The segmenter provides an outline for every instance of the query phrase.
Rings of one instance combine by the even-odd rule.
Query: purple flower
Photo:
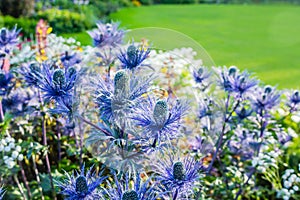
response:
[[[122,66],[123,68],[133,70],[142,65],[142,63],[148,56],[150,52],[150,50],[149,48],[145,49],[141,46],[142,47],[137,47],[133,44],[131,44],[127,49],[126,53],[121,51],[121,52],[118,56],[119,59],[122,64]]]
[[[31,110],[29,105],[30,101],[33,97],[32,91],[19,88],[15,90],[14,90],[6,97],[2,99],[3,111],[5,112],[9,112],[14,115],[17,116],[23,114],[24,112],[28,112]]]
[[[135,176],[132,181],[133,181],[133,186],[131,189],[129,186],[131,181],[127,173],[124,180],[119,181],[115,172],[114,175],[114,181],[115,187],[109,182],[108,181],[108,185],[107,196],[108,194],[110,200],[154,200],[158,198],[158,196],[156,192],[155,191],[154,185],[150,183],[151,179],[152,178],[149,178],[143,182],[140,175],[136,173]]]
[[[244,160],[248,160],[252,158],[257,150],[260,143],[257,139],[258,136],[254,133],[249,131],[249,130],[238,127],[236,130],[234,135],[232,139],[228,141],[228,146],[230,151],[236,155],[242,156],[241,157],[241,159]]]
[[[98,30],[88,31],[88,34],[92,37],[94,46],[101,48],[104,47],[115,47],[123,43],[123,40],[125,31],[121,29],[119,29],[119,23],[104,23],[98,22],[100,23],[97,23]]]
[[[193,199],[189,196],[193,194],[194,186],[199,182],[200,175],[199,177],[199,172],[203,167],[200,162],[195,161],[192,157],[186,157],[183,159],[177,158],[174,156],[169,155],[166,159],[158,162],[155,168],[157,182],[163,187],[160,187],[163,192],[168,192],[172,194],[172,199],[182,199],[180,198]]]
[[[199,67],[201,68],[195,69],[193,71],[193,76],[196,83],[204,84],[202,83],[205,82],[209,77],[210,79],[211,73],[212,72],[209,72],[207,68],[203,67]]]
[[[102,171],[101,173],[97,175],[94,173],[92,173],[92,166],[89,170],[85,175],[84,169],[84,165],[83,165],[79,174],[77,171],[71,175],[67,173],[64,174],[68,177],[63,182],[59,181],[55,181],[57,186],[61,189],[61,194],[65,195],[67,200],[86,200],[103,199],[102,191],[98,188],[102,182],[106,179],[106,177],[102,177]]]
[[[280,98],[281,94],[275,90],[276,89],[270,86],[265,86],[264,88],[258,87],[257,87],[253,96],[253,98],[251,98],[251,101],[252,107],[254,111],[262,116],[266,114],[267,113],[263,113],[266,112],[270,110],[274,107],[280,103]]]
[[[95,101],[100,112],[100,117],[107,120],[111,122],[114,121],[120,121],[124,115],[130,113],[130,109],[136,104],[140,102],[143,94],[147,93],[150,83],[153,79],[153,77],[144,78],[140,76],[136,76],[127,70],[119,70],[115,75],[113,82],[109,79],[106,80],[100,79],[99,80],[96,92],[96,97]]]
[[[288,94],[287,96],[288,100],[287,105],[290,109],[291,112],[293,112],[297,110],[300,103],[300,97],[299,92],[300,91],[297,90],[293,91],[294,92]]]
[[[181,121],[183,117],[186,113],[188,109],[188,105],[187,102],[179,101],[178,99],[174,102],[163,100],[156,100],[150,97],[146,103],[142,103],[136,110],[135,114],[132,118],[135,122],[136,125],[142,127],[143,130],[141,135],[138,137],[143,140],[148,141],[148,145],[154,148],[159,146],[171,140],[179,137],[179,129],[181,126]]]
[[[81,59],[77,53],[69,54],[69,53],[67,50],[61,57],[61,61],[63,64],[63,66],[67,68],[68,67],[72,66],[76,64],[79,64],[81,61]]]
[[[257,79],[251,78],[250,79],[250,75],[247,71],[243,71],[241,74],[239,71],[235,66],[233,66],[229,68],[224,67],[223,69],[216,69],[219,79],[219,84],[221,88],[230,93],[234,93],[237,98],[244,98],[249,94],[250,94],[254,91],[255,87],[258,83]]]
[[[0,96],[4,96],[7,95],[14,86],[14,82],[12,81],[13,77],[12,73],[3,71],[4,70],[0,70]]]
[[[251,93],[254,92],[255,87],[258,83],[258,81],[256,79],[252,78],[250,78],[250,74],[246,71],[241,72],[243,73],[238,73],[229,77],[228,79],[230,83],[231,87],[231,92],[235,93],[237,98],[245,98],[246,95]]]
[[[16,25],[13,30],[9,30],[6,28],[2,28],[0,31],[0,49],[8,54],[9,54],[11,50],[19,41],[18,37],[20,30],[20,28],[18,31]]]
[[[195,152],[199,152],[205,154],[205,155],[212,152],[213,150],[213,145],[208,142],[207,141],[204,137],[200,136],[197,136],[191,140],[189,140],[189,145],[191,150]]]
[[[38,87],[43,79],[43,77],[40,64],[34,62],[27,65],[24,65],[20,68],[19,73],[24,77],[25,81],[28,85],[29,86],[33,86]]]
[[[77,79],[77,72],[75,68],[71,67],[63,69],[58,68],[56,69],[51,69],[51,68],[50,64],[46,63],[42,63],[41,68],[42,66],[42,70],[41,74],[43,75],[43,79],[38,81],[40,82],[39,83],[38,87],[44,92],[44,97],[47,101],[51,99],[53,99],[57,100],[61,98],[68,98],[72,96],[72,91],[75,85],[75,83]]]

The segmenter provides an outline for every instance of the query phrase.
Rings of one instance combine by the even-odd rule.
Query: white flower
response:
[[[8,159],[9,157],[8,156],[4,156],[3,159],[4,161]]]
[[[1,142],[4,146],[5,145],[7,144],[5,140],[3,139],[2,138]]]
[[[5,140],[6,143],[9,143],[10,141],[10,137],[6,137]]]
[[[19,153],[17,151],[13,151],[11,157],[12,155],[12,158],[16,159],[18,157]]]
[[[6,146],[4,149],[5,152],[8,152],[12,149],[8,146]]]
[[[292,174],[289,179],[290,182],[295,182],[297,177],[296,174]]]
[[[9,160],[6,164],[9,169],[11,169],[15,166],[15,162],[13,160]]]
[[[15,143],[13,142],[12,141],[9,145],[10,148],[15,148]]]
[[[4,149],[3,143],[2,145],[0,142],[0,151],[1,153]]]
[[[21,161],[23,160],[23,155],[21,153],[18,157],[18,160]]]
[[[293,184],[289,181],[284,181],[284,187],[286,188],[290,188],[292,185]]]
[[[21,147],[20,146],[16,146],[15,150],[19,152],[21,152]]]
[[[296,184],[294,187],[293,185],[293,190],[296,191],[300,190],[299,189],[299,188]]]

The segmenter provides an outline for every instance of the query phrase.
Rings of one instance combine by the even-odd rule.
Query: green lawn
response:
[[[226,5],[158,5],[154,6],[122,9],[118,12],[111,15],[112,20],[121,21],[122,26],[131,29],[130,37],[143,36],[151,39],[153,45],[159,48],[169,49],[180,46],[185,46],[188,44],[204,55],[205,64],[209,65],[209,57],[190,39],[187,36],[192,38],[205,49],[217,65],[235,65],[242,69],[247,69],[257,75],[266,84],[278,85],[279,88],[300,88],[300,6],[286,6]],[[176,30],[188,36],[181,35],[174,31],[168,31],[165,29],[137,29],[135,28],[158,27]]]

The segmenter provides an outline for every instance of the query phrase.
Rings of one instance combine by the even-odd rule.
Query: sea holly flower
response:
[[[0,200],[2,200],[3,196],[4,198],[5,191],[3,187],[0,187]]]
[[[77,78],[77,72],[75,68],[74,67],[70,67],[63,69],[58,68],[56,69],[51,69],[51,67],[49,63],[42,63],[42,71],[43,79],[38,81],[40,81],[40,82],[38,86],[44,93],[44,97],[47,101],[51,99],[68,98],[72,96],[72,91],[75,85]]]
[[[0,70],[0,96],[3,96],[9,93],[10,91],[14,86],[13,77],[15,77],[11,74],[13,73],[2,71],[4,70]]]
[[[0,31],[0,49],[8,54],[9,54],[11,50],[19,41],[18,36],[20,32],[20,28],[18,31],[16,26],[15,25],[14,29],[10,30],[9,30],[6,28],[2,28]]]
[[[131,182],[128,174],[125,175],[125,180],[119,180],[117,177],[116,173],[114,173],[114,184],[109,183],[108,181],[107,197],[108,195],[110,200],[154,200],[158,198],[159,197],[154,186],[156,185],[152,184],[151,183],[151,178],[147,178],[144,182],[142,179],[140,174],[139,173],[135,173],[134,179],[133,177]],[[132,183],[132,188],[131,186],[130,188],[131,184]]]
[[[235,110],[235,114],[236,113],[238,118],[240,121],[245,119],[252,115],[253,110],[249,108],[248,109],[244,107],[242,107],[240,108]]]
[[[149,97],[147,102],[141,104],[136,110],[135,114],[132,118],[135,122],[136,125],[142,127],[142,134],[139,136],[140,140],[152,147],[155,148],[160,146],[166,142],[179,137],[179,129],[181,126],[182,119],[186,113],[188,109],[188,104],[184,101],[179,101],[177,98],[174,102],[163,100],[156,100],[152,97]]]
[[[113,81],[108,78],[104,81],[101,77],[97,84],[96,97],[95,101],[100,112],[100,117],[111,122],[120,122],[124,119],[123,115],[131,113],[129,111],[133,106],[137,104],[143,99],[142,95],[148,92],[148,89],[152,80],[153,80],[153,76],[147,77],[148,78],[131,74],[131,72],[127,70],[118,70],[115,75]]]
[[[85,175],[84,165],[83,165],[79,174],[77,171],[71,175],[65,172],[66,177],[67,177],[63,182],[59,181],[55,181],[57,186],[61,189],[61,194],[65,195],[66,199],[73,200],[85,200],[104,199],[102,194],[103,190],[99,188],[100,184],[108,177],[103,177],[101,171],[97,176],[92,170],[93,167],[90,168],[86,174]]]
[[[33,86],[38,87],[43,79],[43,75],[42,73],[41,66],[39,63],[33,62],[27,65],[23,65],[20,69],[19,72],[24,78],[24,79],[28,86]]]
[[[287,93],[288,102],[287,100],[287,105],[290,109],[291,112],[293,112],[297,110],[300,104],[300,95],[298,90],[296,90],[292,92],[288,94]]]
[[[184,198],[189,199],[193,192],[194,187],[199,183],[200,174],[199,174],[203,167],[200,162],[195,161],[192,157],[186,157],[183,159],[178,158],[172,155],[168,155],[168,157],[163,160],[158,161],[155,167],[156,178],[158,182],[162,187],[160,187],[163,192],[167,192],[171,193],[173,199],[179,199]]]
[[[101,22],[97,23],[97,29],[92,31],[88,31],[88,34],[92,37],[94,46],[101,48],[104,47],[115,47],[122,44],[125,32],[124,30],[120,29],[119,28],[119,23],[102,23]]]
[[[70,54],[67,50],[61,57],[60,59],[63,64],[63,66],[67,68],[71,66],[75,66],[73,65],[78,64],[81,62],[81,59],[77,53]]]
[[[250,77],[251,75],[246,71],[241,72],[234,66],[229,67],[231,68],[226,68],[225,66],[222,70],[222,68],[215,68],[216,73],[217,71],[219,85],[227,92],[232,93],[238,98],[244,99],[247,95],[252,93],[259,82],[255,79]]]
[[[254,111],[262,116],[266,114],[263,112],[266,112],[270,110],[274,107],[280,103],[280,98],[281,94],[277,91],[276,91],[274,87],[269,86],[265,86],[264,88],[259,87],[255,90],[256,92],[251,100],[252,107]]]
[[[210,80],[212,73],[213,72],[211,72],[205,67],[202,66],[197,69],[195,67],[192,72],[193,77],[195,82],[201,86],[202,91],[205,91],[211,84],[211,80]]]
[[[19,89],[13,90],[10,93],[10,94],[3,98],[2,101],[3,109],[4,113],[7,112],[8,112],[16,116],[18,116],[26,112],[30,111],[30,107],[29,104],[31,100],[34,96],[33,92],[29,89],[17,88]]]
[[[142,63],[148,56],[150,52],[150,49],[142,46],[136,46],[133,44],[131,44],[124,53],[122,50],[118,56],[119,59],[122,64],[122,68],[126,69],[133,70],[142,65]]]
[[[258,80],[254,79],[255,78],[250,78],[250,74],[246,71],[241,72],[243,73],[238,73],[234,75],[229,76],[229,79],[228,79],[231,85],[231,91],[235,94],[237,98],[245,98],[247,95],[252,93],[253,91],[254,93],[255,86],[259,85],[258,84]]]

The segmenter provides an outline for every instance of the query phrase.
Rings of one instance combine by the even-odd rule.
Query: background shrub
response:
[[[1,0],[0,3],[0,10],[3,15],[10,15],[14,17],[27,16],[28,16],[33,13],[34,10],[35,0]]]

